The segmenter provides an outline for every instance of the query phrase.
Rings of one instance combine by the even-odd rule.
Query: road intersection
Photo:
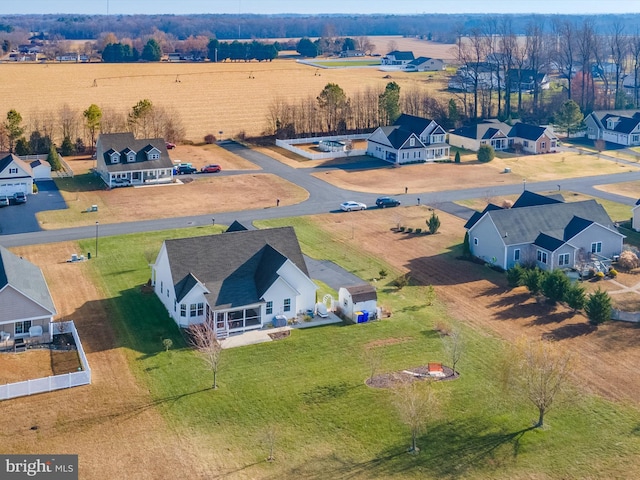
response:
[[[100,224],[100,237],[134,233],[211,225],[213,216],[217,224],[231,224],[235,219],[246,225],[258,220],[301,216],[332,212],[339,213],[338,204],[348,200],[357,200],[373,206],[379,194],[356,192],[339,188],[312,176],[319,168],[293,168],[256,151],[234,142],[228,142],[222,145],[231,152],[244,158],[260,167],[262,171],[276,175],[307,190],[310,198],[294,205],[267,208],[210,214],[110,224]],[[419,197],[422,205],[431,205],[443,211],[464,218],[469,218],[473,211],[453,202],[468,199],[494,197],[517,194],[523,191],[524,185],[513,184],[490,187],[474,187],[435,192],[416,192],[398,195],[404,205],[416,205]],[[530,191],[547,192],[560,188],[628,205],[634,205],[636,199],[597,190],[595,185],[634,181],[640,180],[640,170],[622,173],[538,182],[526,182],[526,189]],[[0,235],[0,244],[6,247],[68,241],[94,237],[96,228],[92,225],[54,230],[42,230],[36,227],[31,231],[16,234]],[[385,162],[373,160],[366,165],[373,168],[387,166]],[[334,165],[329,168],[363,168],[362,164],[352,165]],[[611,161],[626,162],[610,156]],[[251,173],[243,171],[237,174]]]

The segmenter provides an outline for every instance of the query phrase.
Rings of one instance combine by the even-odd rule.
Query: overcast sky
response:
[[[360,13],[365,14],[376,13],[399,14],[444,13],[542,13],[583,14],[622,13],[640,13],[640,0],[392,0],[193,0],[0,0],[0,14],[63,13],[94,14],[169,14],[214,13],[223,14],[254,13],[259,14],[292,13],[310,14],[319,13]]]

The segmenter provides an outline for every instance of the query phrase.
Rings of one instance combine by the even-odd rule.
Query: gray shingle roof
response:
[[[617,232],[616,228],[603,207],[594,200],[589,200],[578,202],[548,204],[490,211],[486,213],[492,220],[505,243],[509,245],[528,243],[533,243],[538,237],[541,232],[553,238],[568,240],[581,230],[576,230],[581,224],[571,221],[576,217],[598,223],[603,226]],[[571,227],[567,232],[572,236],[565,239],[565,230],[571,223]]]
[[[163,168],[173,168],[173,163],[166,148],[166,144],[163,138],[147,139],[135,139],[134,135],[130,132],[123,133],[101,134],[99,138],[99,142],[103,151],[102,158],[107,171],[112,172],[121,172]],[[160,153],[160,159],[147,160],[147,152],[155,147]],[[109,155],[114,152],[122,153],[119,163],[112,164]],[[127,162],[126,155],[127,151],[132,151],[136,153],[136,160],[133,162]]]
[[[34,301],[50,312],[52,316],[56,314],[56,310],[46,282],[43,274],[39,267],[24,259],[15,255],[4,247],[0,246],[0,290],[9,285]]]
[[[398,118],[393,124],[397,126],[401,126],[405,130],[407,130],[419,136],[430,124],[433,120],[429,119],[406,114],[401,114]]]
[[[563,203],[562,199],[555,198],[555,196],[544,196],[531,191],[525,190],[516,201],[511,208],[517,208],[535,206],[551,204],[558,203]]]
[[[308,271],[294,230],[291,226],[261,230],[249,230],[199,237],[169,240],[165,242],[178,302],[195,284],[196,279],[203,283],[210,292],[208,300],[212,306],[227,307],[236,307],[259,302],[264,290],[270,286],[277,277],[277,271],[288,258],[308,277]]]
[[[363,284],[361,285],[349,286],[345,287],[350,294],[354,303],[367,301],[372,300],[377,300],[377,295],[375,287],[368,284]]]

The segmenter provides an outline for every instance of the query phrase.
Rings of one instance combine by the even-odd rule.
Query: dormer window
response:
[[[114,152],[110,155],[111,161],[111,163],[114,164],[119,163],[120,159],[120,155],[118,152]]]
[[[135,162],[136,158],[136,156],[135,152],[129,152],[127,155],[127,162],[132,163],[130,162]]]

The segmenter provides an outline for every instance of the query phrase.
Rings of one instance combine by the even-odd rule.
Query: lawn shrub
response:
[[[611,268],[608,273],[608,276],[612,278],[615,278],[618,274],[617,270]]]
[[[523,277],[525,273],[525,269],[519,264],[515,264],[512,268],[508,269],[506,273],[507,277],[507,280],[509,287],[514,288],[522,285]]]

